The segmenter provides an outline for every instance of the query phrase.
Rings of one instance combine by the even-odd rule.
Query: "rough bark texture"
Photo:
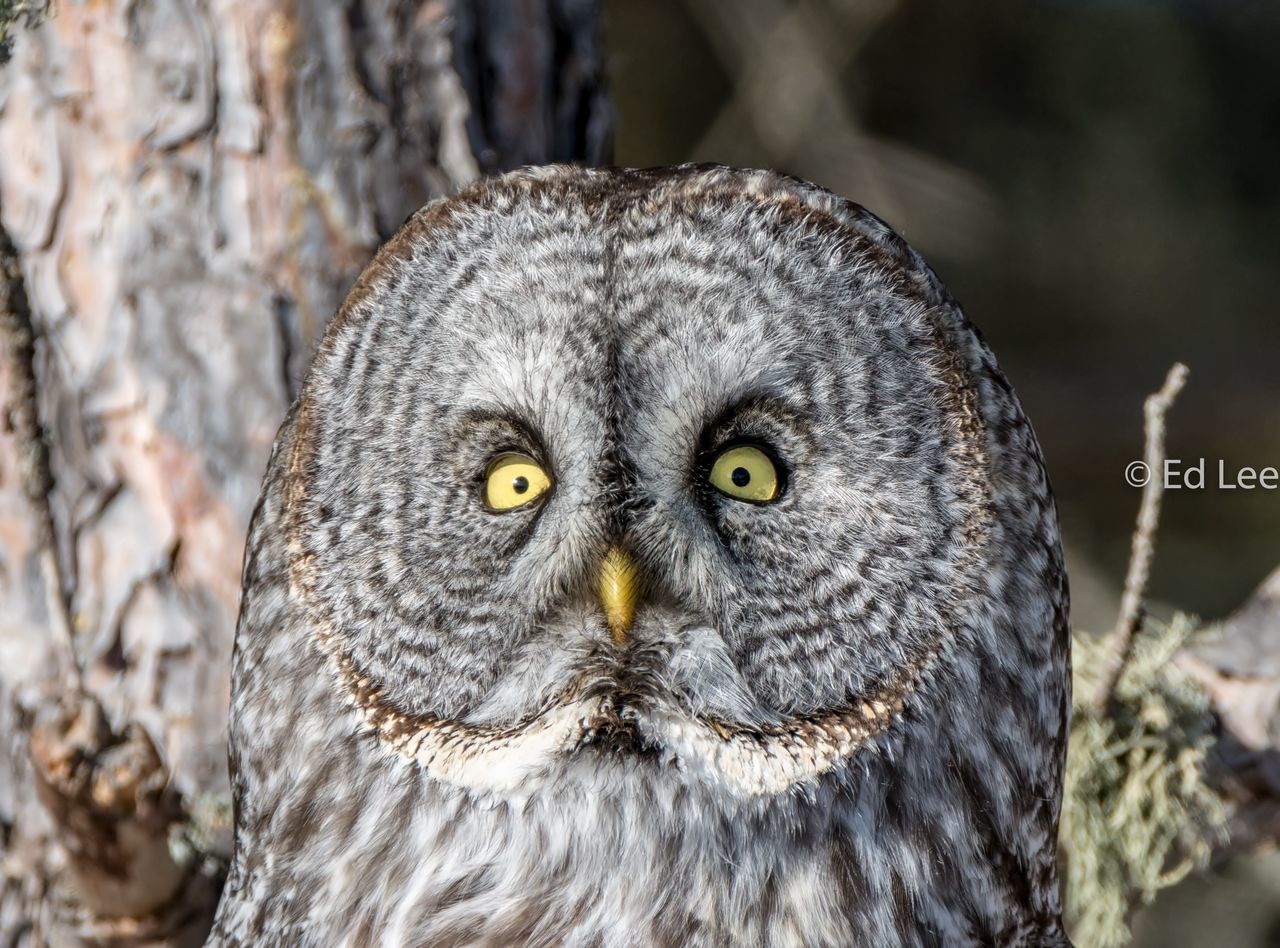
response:
[[[586,0],[451,5],[440,0],[111,0],[63,4],[41,28],[18,36],[12,61],[0,71],[0,222],[11,239],[0,246],[0,943],[197,944],[227,840],[225,717],[243,538],[269,447],[318,333],[373,250],[417,207],[487,171],[522,162],[606,159],[611,119],[603,92],[597,4]]]
[[[1245,851],[1280,847],[1280,569],[1276,570],[1241,608],[1209,632],[1208,641],[1180,657],[1180,663],[1198,679],[1210,697],[1220,727],[1217,776],[1221,792],[1233,808],[1230,835],[1219,854],[1224,857]]]

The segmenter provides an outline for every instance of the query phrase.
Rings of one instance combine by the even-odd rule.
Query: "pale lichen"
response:
[[[1196,629],[1195,621],[1180,614],[1167,624],[1148,619],[1133,642],[1133,649],[1116,684],[1109,706],[1099,714],[1092,700],[1107,665],[1108,641],[1081,633],[1074,639],[1074,702],[1061,827],[1066,915],[1076,944],[1086,948],[1124,944],[1128,939],[1131,913],[1152,901],[1158,892],[1207,864],[1214,843],[1225,834],[1227,815],[1222,801],[1208,784],[1208,764],[1214,741],[1214,719],[1205,693],[1172,659]]]

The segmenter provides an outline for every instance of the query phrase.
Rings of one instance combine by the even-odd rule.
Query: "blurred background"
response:
[[[1045,448],[1078,578],[1077,625],[1106,628],[1114,616],[1105,588],[1123,574],[1138,493],[1123,482],[1124,464],[1141,456],[1141,403],[1176,359],[1189,364],[1191,378],[1170,419],[1170,457],[1224,459],[1228,465],[1280,466],[1280,322],[1275,288],[1280,232],[1280,5],[1242,2],[926,2],[648,0],[607,5],[606,38],[617,121],[615,159],[639,166],[700,159],[779,168],[823,184],[883,216],[925,255],[987,337],[1025,403]],[[1167,496],[1151,596],[1210,619],[1231,609],[1280,561],[1280,494],[1207,490]]]
[[[1280,222],[1280,4],[1234,0],[1093,0],[948,4],[926,0],[736,0],[647,0],[606,5],[605,47],[617,119],[615,158],[619,164],[646,165],[705,160],[777,168],[818,182],[863,204],[889,222],[924,254],[987,337],[1040,434],[1058,499],[1070,561],[1076,627],[1104,632],[1113,624],[1140,493],[1124,482],[1124,468],[1142,452],[1142,402],[1178,359],[1191,367],[1190,382],[1169,417],[1169,457],[1280,468],[1280,324],[1276,287]],[[1210,620],[1231,612],[1280,561],[1280,492],[1205,490],[1166,493],[1151,591],[1154,612],[1186,611]],[[1151,945],[1280,945],[1280,860],[1263,856],[1171,889],[1139,922],[1140,943]]]

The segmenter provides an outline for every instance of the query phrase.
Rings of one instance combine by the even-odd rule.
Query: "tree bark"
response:
[[[225,722],[243,540],[268,450],[319,333],[371,253],[414,209],[486,172],[525,162],[608,159],[611,118],[603,88],[597,4],[591,0],[531,0],[477,5],[428,0],[106,0],[61,4],[46,24],[17,36],[12,60],[0,74],[0,313],[0,944],[199,944],[229,841]]]
[[[1198,680],[1208,695],[1219,726],[1215,775],[1219,791],[1232,809],[1230,834],[1216,855],[1222,860],[1237,853],[1273,849],[1280,845],[1280,569],[1276,570],[1234,614],[1208,630],[1204,641],[1179,656],[1180,665]]]

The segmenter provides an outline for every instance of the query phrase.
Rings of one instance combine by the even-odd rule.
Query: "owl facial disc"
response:
[[[827,195],[696,178],[674,179],[669,194],[639,178],[635,196],[577,191],[563,207],[542,204],[535,174],[493,205],[440,204],[387,247],[332,328],[293,420],[286,513],[291,577],[346,694],[384,745],[446,783],[510,794],[587,760],[615,762],[630,755],[693,782],[723,784],[739,797],[781,794],[833,771],[896,723],[933,662],[974,620],[993,581],[984,559],[991,521],[989,442],[974,376],[935,286],[903,245]],[[672,218],[655,229],[654,201]]]

